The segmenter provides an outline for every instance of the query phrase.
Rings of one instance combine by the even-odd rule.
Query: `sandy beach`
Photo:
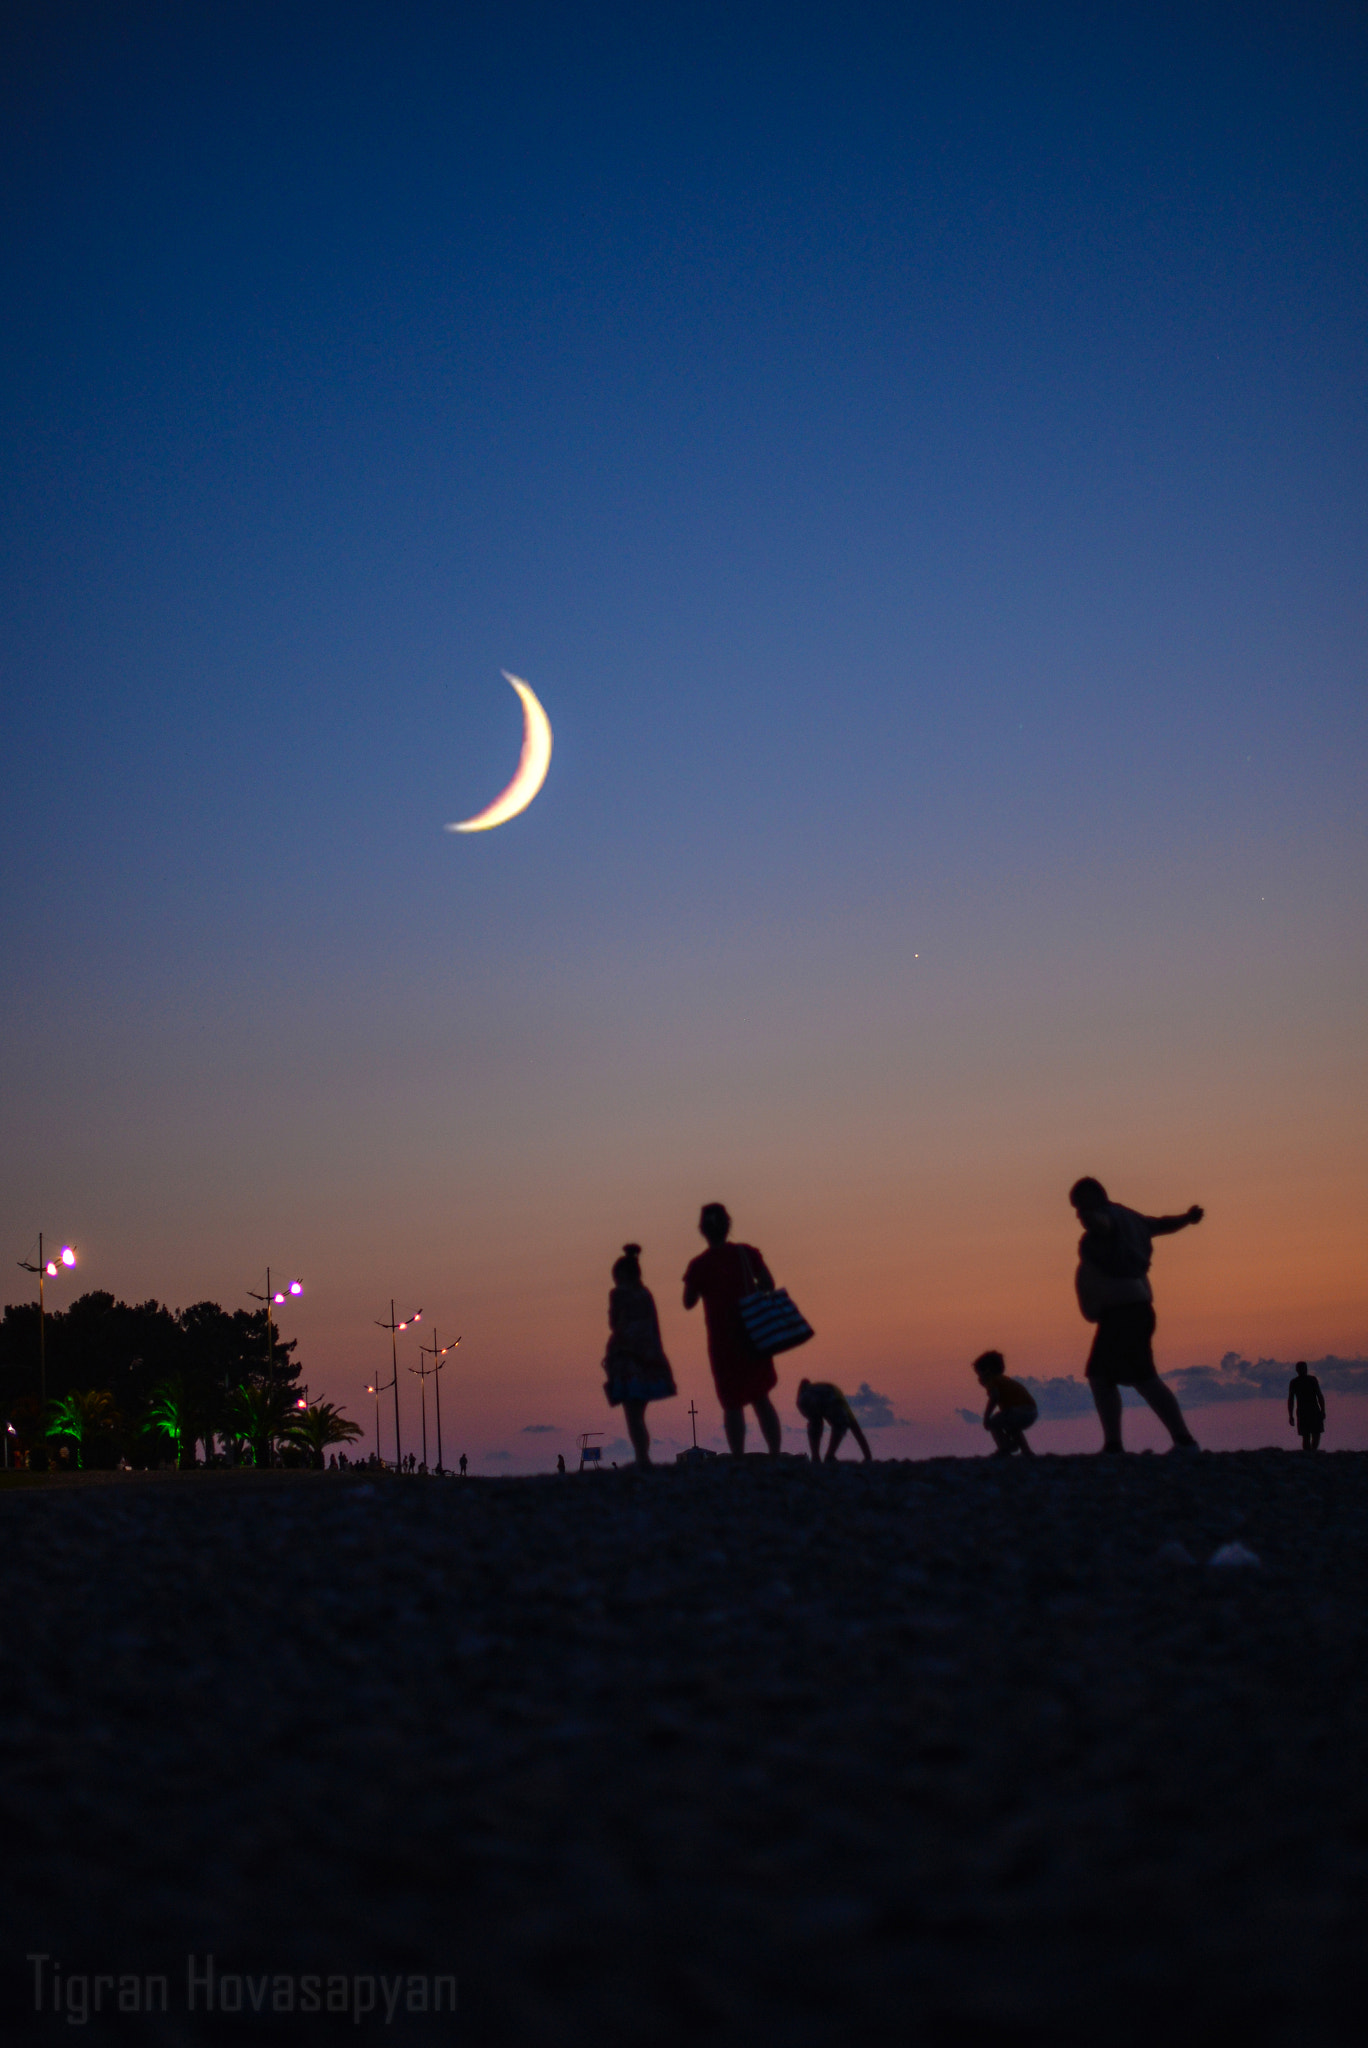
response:
[[[191,1473],[7,1486],[0,1497],[8,1593],[3,1671],[6,2002],[14,2024],[50,2039],[60,2020],[34,2011],[35,1952],[66,1976],[168,1977],[168,2011],[90,2017],[109,2037],[167,2042],[356,2025],[298,2010],[302,1977],[458,1978],[457,2019],[395,2009],[387,2037],[546,2044],[1202,2041],[1220,2024],[1252,2043],[1347,2042],[1361,2038],[1368,1810],[1361,1760],[1368,1577],[1368,1457],[1265,1452],[807,1467],[799,1461],[467,1483],[346,1474]],[[271,1985],[293,2014],[188,2012],[186,1957]],[[1259,1562],[1210,1563],[1234,1542]]]

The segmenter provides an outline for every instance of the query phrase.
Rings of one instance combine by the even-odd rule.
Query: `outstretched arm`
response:
[[[1183,1214],[1144,1218],[1145,1223],[1152,1236],[1173,1234],[1202,1221],[1205,1213],[1200,1205],[1194,1204]]]
[[[686,1310],[691,1310],[701,1297],[693,1282],[686,1277],[683,1296],[683,1305]]]

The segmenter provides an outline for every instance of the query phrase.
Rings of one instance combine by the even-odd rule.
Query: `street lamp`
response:
[[[400,1322],[395,1320],[395,1300],[391,1299],[391,1316],[387,1322],[377,1320],[376,1326],[389,1331],[392,1339],[392,1381],[388,1384],[393,1387],[394,1393],[396,1440],[396,1469],[402,1471],[397,1372],[397,1333],[420,1321],[421,1309],[417,1310]]]
[[[420,1356],[432,1356],[435,1362],[431,1368],[408,1368],[420,1376],[423,1404],[423,1462],[426,1467],[425,1398],[425,1381],[427,1376],[432,1376],[436,1379],[435,1389],[437,1436],[437,1477],[443,1474],[441,1425],[440,1419],[440,1373],[444,1359],[461,1344],[461,1337],[445,1347],[439,1347],[434,1327],[434,1347],[425,1347],[420,1344]]]
[[[273,1353],[274,1345],[272,1307],[283,1304],[289,1297],[298,1297],[304,1292],[302,1281],[296,1278],[288,1282],[283,1289],[272,1289],[271,1270],[268,1265],[266,1272],[266,1291],[261,1295],[249,1289],[249,1297],[264,1303],[266,1320],[266,1350],[265,1383],[268,1390],[273,1382]],[[270,1458],[274,1463],[274,1453],[271,1449]]]
[[[72,1269],[77,1263],[75,1249],[69,1245],[63,1246],[56,1259],[44,1259],[43,1236],[40,1231],[38,1239],[38,1263],[34,1264],[25,1260],[17,1262],[22,1269],[39,1277],[40,1337],[40,1408],[45,1423],[46,1413],[45,1341],[45,1303],[44,1286],[46,1277],[57,1277],[63,1268]]]
[[[376,1458],[377,1467],[381,1466],[380,1444],[379,1396],[381,1391],[388,1390],[381,1387],[377,1374],[375,1382],[366,1384],[365,1391],[375,1396]]]

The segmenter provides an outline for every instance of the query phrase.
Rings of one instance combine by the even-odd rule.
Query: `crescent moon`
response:
[[[446,825],[446,831],[465,833],[488,830],[509,820],[527,808],[541,789],[549,767],[552,749],[552,734],[550,724],[542,705],[527,683],[507,672],[502,672],[521,700],[524,717],[524,736],[517,770],[510,784],[485,810],[465,821]]]

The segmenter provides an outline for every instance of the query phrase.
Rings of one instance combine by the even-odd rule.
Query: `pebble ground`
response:
[[[92,2037],[161,2042],[358,2037],[350,2020],[193,2017],[185,2011],[185,1956],[214,1954],[218,1971],[456,1973],[457,2022],[397,2013],[385,2039],[738,2048],[952,2044],[1358,2044],[1368,2026],[1368,1779],[1364,1771],[1368,1619],[1368,1456],[1257,1453],[852,1464],[818,1471],[796,1460],[467,1483],[357,1474],[191,1473],[7,1485],[0,1492],[5,1598],[0,1688],[2,1891],[8,2038],[73,2039],[54,2015],[33,2013],[31,1950],[71,1970],[170,1973],[170,2012],[90,2021]],[[1210,1564],[1232,1542],[1259,1562]]]

